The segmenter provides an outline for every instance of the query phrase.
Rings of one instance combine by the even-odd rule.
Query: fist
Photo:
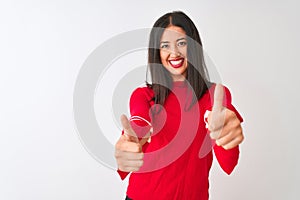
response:
[[[210,137],[215,140],[217,145],[221,146],[225,149],[231,149],[235,147],[241,143],[244,139],[243,133],[240,121],[234,112],[230,110],[223,106],[224,93],[224,89],[222,85],[217,84],[215,88],[214,95],[214,102],[212,110],[208,116],[208,128],[210,132]]]
[[[129,121],[125,115],[121,115],[121,121],[124,132],[124,133],[119,139],[115,145],[115,158],[117,162],[119,170],[126,172],[131,172],[138,171],[143,164],[143,159],[144,155],[142,151],[142,146],[147,140],[148,139],[144,138],[140,141],[139,140],[131,126]]]

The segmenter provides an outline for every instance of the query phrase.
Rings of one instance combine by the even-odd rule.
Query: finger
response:
[[[229,143],[234,140],[235,136],[236,137],[233,131],[230,131],[232,132],[228,133],[224,136],[220,137],[216,140],[216,144],[219,146],[223,146]]]
[[[230,130],[230,127],[225,125],[223,126],[222,126],[218,129],[210,132],[210,136],[211,138],[216,140],[221,138],[229,134]]]
[[[216,140],[224,137],[228,135],[228,137],[231,131],[236,129],[237,127],[238,129],[238,124],[233,123],[232,121],[226,119],[228,118],[226,114],[225,124],[221,124],[221,126],[217,128],[219,129],[217,129],[210,132],[210,134],[211,138]]]
[[[221,129],[217,130],[212,132],[210,132],[209,136],[210,134],[211,139],[217,140],[220,136],[221,132]]]
[[[221,84],[217,84],[215,87],[214,94],[214,101],[212,109],[212,111],[209,115],[208,122],[209,127],[208,127],[211,132],[216,132],[224,126],[225,118],[225,114],[226,114],[225,110],[223,106],[224,90],[222,85]],[[216,136],[215,136],[213,137],[218,137]]]
[[[128,160],[122,164],[124,165],[122,166],[127,167],[141,167],[143,164],[143,160]]]
[[[144,158],[144,154],[142,152],[140,153],[130,152],[126,152],[118,150],[116,150],[115,153],[115,157],[120,159],[123,160],[142,160]]]
[[[216,84],[214,92],[214,101],[212,110],[213,112],[216,111],[221,111],[223,108],[224,91],[224,87],[220,84]]]
[[[148,142],[150,137],[143,137],[139,142],[142,147],[146,142]]]
[[[117,149],[122,151],[131,152],[138,152],[136,153],[142,152],[142,148],[140,144],[135,142],[128,141],[124,141],[126,142],[123,142],[119,144],[118,145]]]
[[[125,172],[135,172],[139,170],[141,168],[139,167],[125,167],[124,165],[124,167],[120,165],[118,168],[122,171]]]
[[[138,143],[129,141],[127,137],[129,137],[125,134],[122,134],[120,138],[115,145],[115,149],[117,150],[131,152],[141,152],[142,150],[142,146]]]
[[[134,142],[135,143],[139,143],[139,141],[137,137],[131,135],[132,133],[129,134],[125,132],[124,135],[126,139],[126,141]]]
[[[120,119],[121,121],[122,126],[124,131],[124,133],[129,141],[135,142],[138,143],[139,141],[137,136],[131,126],[129,121],[125,115],[123,114],[122,114]]]
[[[225,149],[228,150],[233,148],[237,146],[243,141],[243,137],[237,137],[235,138],[231,141],[225,145],[221,146]]]
[[[132,171],[138,171],[141,166],[143,165],[144,161],[142,159],[136,160],[129,160],[121,158],[122,159],[118,158],[120,159],[117,159],[118,167],[120,170],[129,172]]]
[[[221,140],[218,142],[222,142],[221,146],[222,145],[226,142],[228,142],[232,138],[237,137],[240,135],[242,135],[242,130],[241,125],[239,120],[234,113],[235,112],[229,111],[231,112],[226,112],[226,119],[225,124],[218,139]],[[224,139],[224,143],[223,141]]]
[[[229,124],[240,124],[240,121],[237,117],[234,111],[231,110],[227,108],[224,108],[225,112],[225,120],[224,125]]]

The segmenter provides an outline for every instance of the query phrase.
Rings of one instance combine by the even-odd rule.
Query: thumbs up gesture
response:
[[[214,101],[212,110],[208,116],[208,128],[210,132],[210,137],[215,140],[217,145],[221,146],[225,149],[231,149],[235,147],[241,143],[244,139],[243,133],[240,121],[234,112],[230,110],[223,106],[224,93],[224,89],[222,85],[217,84],[215,88],[214,95]]]
[[[143,159],[144,155],[142,151],[142,146],[147,140],[147,138],[144,138],[140,141],[136,135],[136,134],[132,128],[129,121],[125,115],[121,115],[121,121],[124,132],[124,133],[119,139],[115,145],[115,156],[118,166],[119,170],[126,172],[138,171],[139,169],[143,164]]]

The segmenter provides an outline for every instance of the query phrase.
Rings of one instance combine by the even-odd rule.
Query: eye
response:
[[[186,41],[179,41],[177,45],[180,46],[185,46],[187,44]]]
[[[161,44],[161,48],[160,46],[161,49],[165,49],[169,47],[169,45],[167,44]]]

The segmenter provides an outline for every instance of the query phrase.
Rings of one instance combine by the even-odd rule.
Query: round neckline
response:
[[[173,87],[186,87],[187,84],[185,80],[183,81],[173,81]]]

